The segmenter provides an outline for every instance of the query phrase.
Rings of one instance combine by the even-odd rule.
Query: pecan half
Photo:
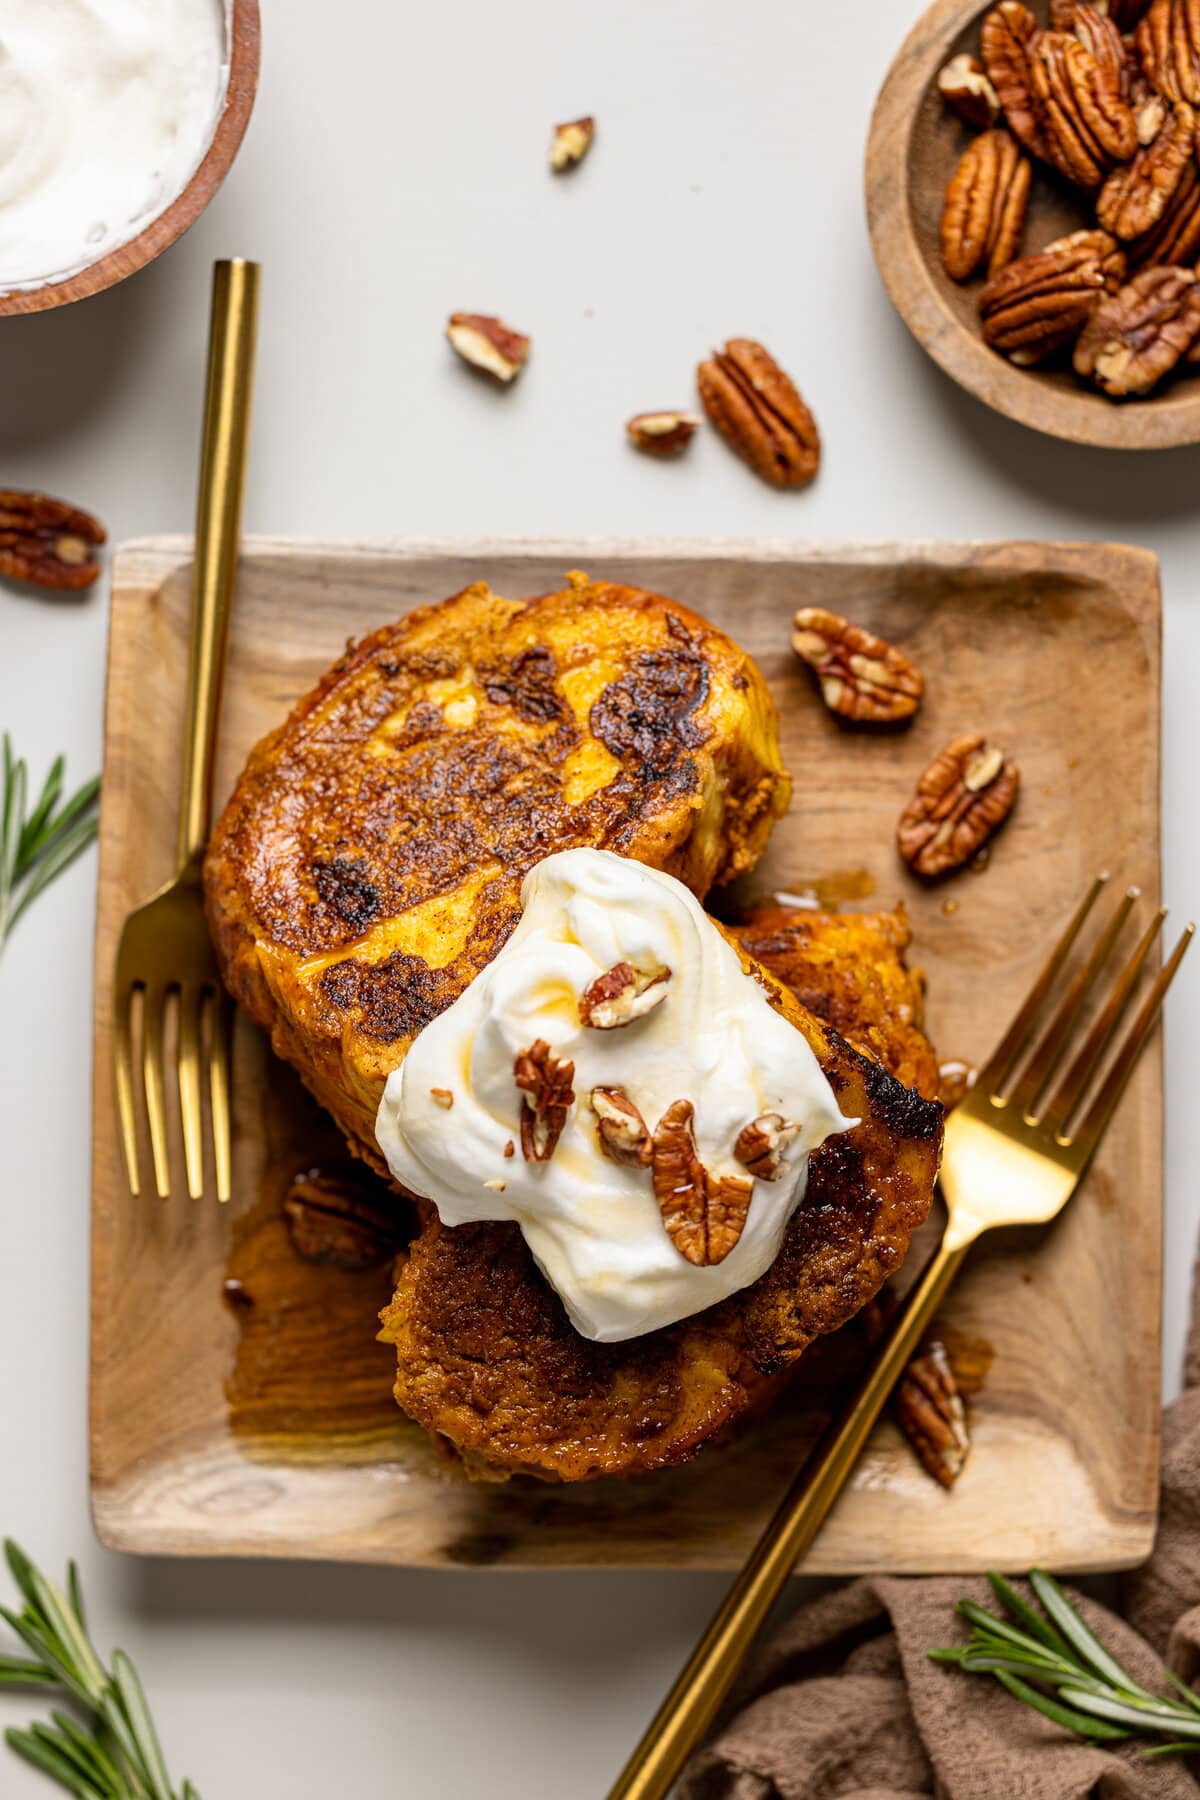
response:
[[[709,1174],[700,1159],[693,1133],[694,1108],[689,1100],[674,1101],[663,1115],[652,1137],[652,1183],[668,1234],[680,1254],[695,1266],[716,1266],[735,1248],[744,1229],[753,1193],[753,1180]]]
[[[1200,105],[1200,7],[1195,0],[1154,0],[1136,30],[1136,46],[1144,73],[1153,88],[1170,99]]]
[[[1074,365],[1078,374],[1091,379],[1111,398],[1147,394],[1186,354],[1200,336],[1200,285],[1193,270],[1176,268],[1153,268],[1143,271],[1115,295],[1106,298],[1097,308],[1076,345]]]
[[[1190,106],[1177,102],[1170,110],[1158,134],[1151,143],[1140,148],[1127,166],[1115,170],[1106,181],[1096,202],[1099,223],[1119,239],[1132,240],[1154,229],[1189,171],[1195,174],[1196,114]]]
[[[517,1086],[527,1097],[522,1100],[520,1119],[520,1141],[525,1161],[548,1162],[553,1154],[575,1097],[572,1085],[575,1071],[573,1062],[557,1060],[545,1039],[538,1039],[527,1051],[519,1052],[514,1059],[514,1075]]]
[[[661,965],[649,970],[637,971],[630,963],[622,961],[594,980],[582,994],[579,1004],[580,1021],[586,1027],[602,1030],[623,1028],[646,1016],[667,998],[672,971]]]
[[[1182,266],[1194,263],[1200,251],[1200,176],[1194,163],[1190,158],[1182,179],[1172,195],[1157,225],[1130,245],[1130,256],[1134,270],[1154,266]]]
[[[519,373],[527,360],[531,339],[514,330],[495,317],[458,312],[452,315],[447,326],[447,337],[459,356],[470,365],[503,383],[511,383]]]
[[[62,501],[32,491],[0,490],[0,576],[28,582],[50,589],[79,590],[94,583],[100,571],[91,549],[106,542],[106,530],[93,516]]]
[[[1108,232],[1083,230],[1057,241],[1044,250],[1013,263],[987,283],[979,297],[984,339],[989,345],[1023,367],[1032,365],[1078,336],[1101,294],[1114,288],[1124,279],[1126,260],[1116,241]]]
[[[296,1177],[282,1203],[290,1238],[296,1253],[307,1261],[353,1270],[375,1267],[395,1256],[407,1237],[402,1218],[380,1184],[370,1183],[379,1189],[380,1203],[375,1203],[368,1190],[369,1179],[351,1168],[340,1174],[313,1169]]]
[[[603,1152],[613,1160],[627,1166],[649,1167],[652,1160],[652,1140],[647,1126],[638,1108],[621,1088],[598,1086],[591,1090],[590,1101],[597,1118],[599,1140]]]
[[[638,414],[627,422],[626,430],[635,447],[642,451],[661,456],[676,455],[688,447],[700,423],[699,416],[691,412],[675,410]]]
[[[800,1126],[785,1120],[781,1114],[764,1113],[741,1129],[734,1146],[734,1158],[746,1167],[753,1177],[767,1181],[776,1181],[782,1172],[784,1154],[799,1134]]]
[[[1051,0],[1050,15],[1053,30],[1074,34],[1095,59],[1123,97],[1130,99],[1134,70],[1121,29],[1112,17],[1094,0]]]
[[[763,346],[747,338],[730,339],[722,350],[698,366],[697,377],[700,396],[705,412],[727,442],[764,481],[781,488],[803,488],[815,478],[820,464],[820,437],[815,421],[792,381]]]
[[[1116,71],[1100,64],[1077,35],[1050,31],[1039,34],[1031,61],[1035,95],[1041,108],[1049,160],[1069,179],[1090,192],[1099,187],[1111,165],[1131,157],[1137,149],[1137,120],[1122,90],[1123,62]]]
[[[1034,89],[1033,54],[1041,29],[1036,17],[1021,0],[1002,0],[984,17],[981,41],[982,57],[986,73],[996,92],[1008,126],[1022,147],[1032,154],[1044,158],[1049,154],[1041,109]]]
[[[967,281],[985,261],[992,276],[1010,263],[1019,250],[1028,203],[1032,174],[1031,165],[1007,130],[999,129],[983,133],[970,143],[948,184],[940,225],[940,240],[944,266],[953,280]]]
[[[899,853],[917,875],[932,880],[964,865],[982,846],[1010,813],[1019,788],[1019,771],[1001,750],[989,745],[982,734],[958,738],[946,747],[920,777],[915,793],[900,819],[896,836]]]
[[[985,131],[995,124],[1001,113],[999,98],[979,59],[967,52],[953,58],[939,73],[937,80],[938,89],[945,102],[970,125]]]
[[[950,1489],[962,1471],[970,1446],[965,1409],[946,1348],[939,1340],[929,1340],[909,1364],[897,1387],[895,1406],[898,1421],[925,1469],[943,1486]]]
[[[550,156],[550,166],[553,172],[559,173],[577,166],[590,149],[595,133],[595,119],[589,116],[555,126]]]
[[[819,679],[822,697],[831,711],[856,722],[894,723],[912,716],[918,708],[924,689],[923,678],[914,664],[894,646],[870,632],[823,608],[805,607],[795,613],[792,646],[796,654],[812,667]]]

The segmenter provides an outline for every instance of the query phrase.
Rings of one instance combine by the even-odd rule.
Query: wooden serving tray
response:
[[[908,904],[916,935],[912,956],[928,973],[928,1025],[942,1055],[978,1061],[988,1052],[1090,877],[1102,866],[1158,898],[1160,599],[1156,561],[1143,551],[1097,545],[821,545],[673,542],[321,544],[250,542],[240,566],[218,785],[223,798],[253,741],[275,724],[352,636],[485,576],[502,594],[548,592],[572,566],[669,593],[732,632],[757,659],[778,698],[795,794],[756,885],[854,894],[860,906]],[[473,1485],[390,1402],[391,1352],[373,1341],[373,1313],[390,1291],[386,1268],[351,1274],[299,1261],[281,1220],[280,1199],[292,1175],[339,1152],[327,1123],[244,1018],[235,1037],[235,1198],[231,1206],[130,1199],[119,1162],[112,1093],[109,986],[121,918],[171,872],[189,608],[189,543],[157,539],[126,546],[117,556],[110,650],[96,960],[91,1429],[92,1496],[98,1535],[110,1547],[153,1553],[296,1556],[419,1565],[732,1567],[740,1563],[817,1426],[833,1380],[859,1340],[853,1327],[809,1363],[773,1415],[680,1471],[561,1489],[531,1482]],[[1095,1169],[1058,1224],[980,1247],[947,1305],[948,1325],[992,1360],[973,1410],[974,1453],[950,1495],[923,1474],[891,1422],[884,1422],[806,1563],[814,1573],[1134,1565],[1151,1549],[1157,1498],[1162,1185],[1160,1053],[1144,1058]],[[950,736],[984,729],[1021,763],[1023,794],[985,869],[924,890],[896,860],[893,827],[918,773]],[[928,699],[910,731],[880,736],[840,729],[789,650],[790,615],[799,603],[824,603],[900,642],[927,674]]]

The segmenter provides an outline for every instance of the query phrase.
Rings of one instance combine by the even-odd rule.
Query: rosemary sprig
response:
[[[99,777],[93,778],[60,806],[65,770],[65,758],[56,757],[32,810],[27,812],[28,774],[24,760],[15,758],[8,733],[3,737],[2,782],[0,789],[0,950],[30,903],[94,841],[98,828]]]
[[[88,1635],[76,1566],[69,1566],[66,1593],[46,1579],[14,1543],[6,1540],[4,1556],[25,1604],[19,1613],[0,1606],[0,1615],[32,1654],[28,1657],[0,1656],[0,1685],[63,1691],[76,1705],[79,1718],[56,1709],[49,1724],[35,1724],[27,1730],[8,1729],[4,1735],[10,1748],[81,1800],[201,1800],[190,1781],[177,1791],[172,1788],[141,1683],[129,1658],[121,1650],[114,1651],[110,1669],[105,1668]]]
[[[1178,1697],[1160,1698],[1138,1684],[1104,1648],[1056,1582],[1044,1572],[1034,1570],[1028,1578],[1040,1612],[1000,1575],[991,1572],[987,1578],[1007,1618],[996,1615],[969,1600],[961,1600],[955,1609],[973,1628],[967,1644],[928,1651],[934,1661],[955,1665],[966,1672],[991,1674],[1017,1698],[1080,1738],[1097,1743],[1124,1741],[1135,1737],[1164,1739],[1141,1752],[1145,1757],[1200,1752],[1200,1697],[1164,1667],[1162,1678],[1174,1688]]]

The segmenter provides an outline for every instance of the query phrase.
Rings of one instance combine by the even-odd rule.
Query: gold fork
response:
[[[177,1036],[175,1062],[187,1186],[192,1199],[201,1198],[204,1187],[202,1057],[207,1054],[214,1177],[218,1200],[228,1201],[231,1190],[230,1063],[231,1008],[223,990],[203,912],[201,864],[210,818],[215,754],[238,545],[248,439],[259,282],[258,264],[238,259],[215,264],[196,531],[182,785],[175,876],[125,920],[116,958],[113,1015],[116,1095],[123,1151],[132,1194],[140,1194],[133,1046],[135,1008],[141,1004],[142,1083],[156,1192],[164,1200],[170,1192],[166,1091],[169,1079],[167,1017],[174,1010]]]
[[[1102,873],[1092,884],[1009,1029],[967,1098],[947,1119],[941,1178],[949,1218],[940,1247],[893,1319],[843,1413],[831,1423],[790,1486],[731,1589],[610,1793],[609,1800],[664,1800],[690,1753],[703,1738],[782,1586],[811,1544],[851,1471],[877,1419],[977,1237],[994,1227],[1047,1222],[1059,1212],[1079,1184],[1111,1120],[1196,928],[1189,925],[1150,989],[1090,1104],[1087,1097],[1167,913],[1161,908],[1145,931],[1057,1086],[1054,1081],[1097,980],[1139,895],[1135,888],[1126,893],[1035,1045],[1033,1027],[1108,877]]]

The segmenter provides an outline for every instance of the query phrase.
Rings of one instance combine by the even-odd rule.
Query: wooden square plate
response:
[[[1158,899],[1160,600],[1156,562],[1146,552],[1099,545],[821,545],[672,542],[323,544],[256,541],[241,562],[217,788],[227,793],[247,753],[353,636],[484,576],[502,594],[553,591],[571,566],[671,594],[730,631],[757,659],[777,695],[796,796],[755,885],[849,895],[861,905],[907,904],[928,986],[928,1026],[942,1056],[978,1060],[988,1052],[1091,876],[1103,866]],[[113,956],[122,916],[171,872],[189,607],[190,544],[168,539],[128,545],[117,557],[110,651],[96,963],[91,1432],[92,1495],[98,1534],[108,1546],[150,1553],[294,1556],[423,1565],[732,1567],[740,1563],[817,1426],[832,1381],[859,1339],[853,1327],[805,1364],[791,1396],[745,1435],[678,1470],[605,1485],[471,1484],[391,1402],[392,1351],[373,1342],[373,1315],[391,1291],[386,1265],[354,1274],[301,1261],[292,1249],[280,1202],[294,1174],[342,1154],[328,1123],[242,1018],[235,1044],[235,1201],[132,1201],[120,1165],[113,1109],[110,1015]],[[1091,1177],[1056,1226],[981,1246],[948,1304],[948,1323],[990,1366],[973,1406],[974,1453],[952,1494],[935,1487],[885,1421],[807,1561],[812,1572],[1118,1567],[1139,1562],[1151,1547],[1157,1498],[1162,1184],[1160,1051],[1145,1056]],[[1023,794],[986,867],[927,890],[908,877],[892,846],[896,819],[919,773],[948,738],[983,729],[1021,763]],[[790,617],[800,603],[825,604],[897,640],[926,672],[928,698],[910,731],[880,736],[840,729],[789,650]]]

